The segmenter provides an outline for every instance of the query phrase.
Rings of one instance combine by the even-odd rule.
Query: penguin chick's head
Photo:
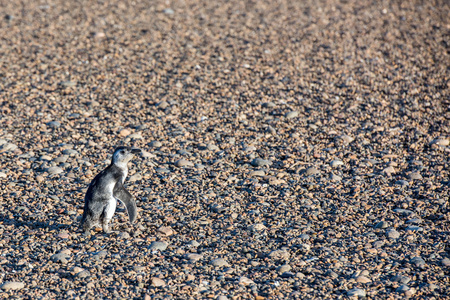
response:
[[[135,153],[141,153],[141,150],[137,148],[125,147],[122,146],[115,149],[114,153],[112,157],[112,164],[116,165],[120,167],[125,168],[127,167],[127,163],[133,158]]]

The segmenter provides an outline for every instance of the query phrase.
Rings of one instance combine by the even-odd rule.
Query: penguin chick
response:
[[[133,158],[135,153],[141,153],[140,149],[125,147],[118,147],[114,152],[111,163],[107,168],[102,171],[94,178],[89,187],[85,196],[85,201],[84,210],[80,226],[87,236],[91,228],[96,225],[101,225],[105,233],[111,232],[108,225],[112,218],[116,209],[117,200],[120,200],[126,207],[131,224],[137,219],[137,210],[136,203],[131,194],[127,191],[123,185],[128,173],[127,163]]]

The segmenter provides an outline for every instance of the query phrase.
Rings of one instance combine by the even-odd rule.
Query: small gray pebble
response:
[[[289,272],[284,272],[280,275],[282,279],[283,278],[291,278],[295,277],[295,274],[293,272],[287,271]]]
[[[443,266],[450,267],[450,260],[449,258],[445,258],[441,260],[441,263]]]
[[[342,177],[334,174],[330,174],[332,175],[330,177],[331,181],[337,182],[340,182],[342,179]]]
[[[299,114],[299,112],[297,111],[289,111],[291,112],[287,112],[285,115],[285,118],[288,119],[292,119],[298,116]]]
[[[311,237],[307,234],[302,234],[298,237],[301,239],[305,239],[306,240],[310,238]]]
[[[17,149],[18,147],[17,145],[10,143],[4,143],[6,144],[1,144],[0,149],[0,153],[7,152],[11,152]]]
[[[218,259],[214,259],[209,263],[212,265],[216,267],[229,266],[228,262],[225,259],[221,258],[216,258]]]
[[[207,147],[208,150],[213,151],[217,151],[221,149],[217,146],[213,144],[208,144]]]
[[[417,172],[412,172],[414,173],[410,173],[408,176],[409,179],[414,180],[419,180],[423,179],[422,175],[421,174]]]
[[[155,241],[154,243],[153,241],[149,247],[150,250],[158,250],[163,251],[167,249],[168,245],[168,243],[163,241]]]
[[[163,12],[166,14],[171,15],[175,14],[174,13],[174,10],[170,8],[166,8],[166,10],[165,8]]]
[[[68,258],[70,258],[70,256],[68,254],[64,253],[59,253],[52,255],[52,257],[51,258],[53,262],[61,263],[64,264],[68,263]]]
[[[342,165],[344,165],[344,163],[340,160],[334,160],[330,162],[331,167],[336,168]]]
[[[271,161],[259,158],[256,158],[251,162],[252,166],[258,167],[267,166],[271,166],[272,164],[272,162]]]
[[[414,257],[410,259],[410,263],[416,266],[417,267],[424,267],[426,263],[421,257]]]
[[[128,179],[129,182],[133,182],[138,181],[143,179],[141,178],[143,178],[141,174],[137,173],[133,175]]]
[[[171,172],[170,170],[166,168],[161,168],[159,167],[155,169],[156,172],[162,174],[171,173]]]
[[[290,265],[286,264],[285,265],[279,266],[277,269],[278,273],[282,274],[283,273],[288,272],[292,269]]]
[[[395,212],[406,216],[413,214],[414,212],[410,210],[397,208],[392,210]]]
[[[64,82],[60,82],[60,85],[64,87],[73,87],[77,85],[77,82],[75,81],[62,81]]]
[[[267,103],[263,103],[262,106],[264,108],[272,108],[277,107],[275,106],[277,105],[272,102],[265,102]]]
[[[194,163],[193,163],[189,161],[184,159],[181,159],[177,161],[173,164],[178,167],[194,166]]]
[[[341,140],[348,144],[354,141],[354,138],[348,135],[341,135],[335,138],[338,140]]]
[[[66,149],[61,152],[65,155],[73,156],[79,153],[76,150],[72,149]]]
[[[53,128],[57,128],[61,126],[61,123],[57,121],[50,121],[52,122],[48,122],[47,125],[48,126]]]
[[[402,284],[406,284],[410,282],[411,279],[409,277],[402,275],[396,275],[391,278],[391,281],[396,282],[398,282]]]
[[[338,278],[339,276],[338,274],[331,270],[327,270],[325,273],[326,276],[333,278]]]
[[[149,143],[149,146],[154,148],[158,148],[162,146],[162,143],[159,141],[153,141]]]
[[[123,239],[127,239],[130,238],[130,234],[127,232],[121,232],[118,236]]]
[[[373,243],[373,247],[376,248],[381,248],[385,243],[384,241],[378,240],[380,241],[376,241]]]
[[[409,186],[409,182],[405,180],[399,180],[395,182],[396,185],[405,186]]]
[[[400,237],[400,233],[397,230],[393,229],[388,229],[386,232],[386,234],[389,238],[394,239],[396,239]]]
[[[88,270],[84,270],[76,274],[76,277],[81,279],[84,278],[89,277],[91,275],[89,271]]]
[[[68,156],[64,155],[62,156],[60,156],[54,159],[53,161],[57,163],[64,163],[68,160]]]
[[[97,254],[93,255],[93,257],[92,258],[97,261],[101,261],[107,256],[108,252],[109,251],[103,250],[101,252],[100,250]]]
[[[25,286],[26,285],[22,282],[11,281],[7,281],[0,285],[0,289],[2,289],[6,291],[11,290],[19,290],[24,288]]]
[[[418,226],[410,226],[412,225],[409,226],[404,230],[409,231],[416,232],[423,231],[423,228]]]
[[[366,293],[365,290],[356,288],[355,288],[353,289],[352,289],[348,291],[347,292],[347,296],[352,297],[357,296],[363,298],[361,297],[366,297]]]
[[[156,105],[159,109],[163,110],[167,108],[169,105],[170,104],[166,101],[162,101],[156,104]]]
[[[314,167],[309,167],[311,168],[306,169],[305,174],[308,176],[313,175],[320,174],[320,170],[318,170],[318,169]]]
[[[409,290],[410,288],[406,285],[404,284],[400,286],[396,289],[396,292],[401,293],[403,293]]]
[[[62,168],[58,167],[54,166],[56,167],[51,167],[46,169],[46,172],[52,175],[63,173],[65,171]]]
[[[271,259],[280,260],[285,260],[289,259],[290,255],[290,253],[288,251],[284,250],[280,249],[282,250],[277,250],[271,251],[268,255]]]
[[[196,242],[198,241],[193,240],[189,242],[189,245],[193,247],[197,247],[200,246],[200,243]]]
[[[412,218],[414,219],[411,219],[405,222],[408,224],[419,224],[423,222],[421,219],[417,218]]]
[[[375,226],[375,228],[379,229],[383,229],[389,227],[389,223],[385,221],[380,221],[382,222],[378,222]]]

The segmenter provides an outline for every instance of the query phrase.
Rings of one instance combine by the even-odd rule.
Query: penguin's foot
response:
[[[84,232],[83,231],[82,236],[83,238],[87,239],[91,237],[91,233],[90,230],[88,230]]]

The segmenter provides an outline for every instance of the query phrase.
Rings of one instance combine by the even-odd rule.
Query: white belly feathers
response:
[[[108,202],[106,209],[105,207],[106,213],[106,219],[111,220],[115,212],[117,203],[117,200],[113,197],[111,197]]]

